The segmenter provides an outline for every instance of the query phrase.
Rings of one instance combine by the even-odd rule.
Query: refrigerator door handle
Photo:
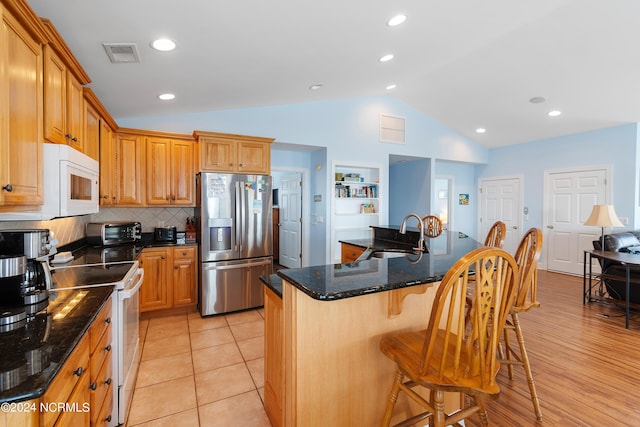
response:
[[[245,236],[242,233],[247,225],[246,220],[247,222],[246,199],[246,195],[245,184],[243,181],[238,181],[239,202],[238,204],[240,212],[239,223],[242,224],[238,227],[240,236],[240,250],[241,258],[243,253],[244,249],[243,245]]]
[[[242,250],[242,237],[241,233],[242,227],[243,216],[242,216],[240,199],[241,197],[241,188],[240,190],[241,183],[237,179],[235,182],[235,228],[236,240],[235,251],[238,255]]]
[[[205,271],[208,270],[225,270],[243,268],[256,266],[263,265],[267,265],[271,263],[271,259],[266,259],[264,260],[250,262],[252,261],[242,263],[225,265],[204,266]]]

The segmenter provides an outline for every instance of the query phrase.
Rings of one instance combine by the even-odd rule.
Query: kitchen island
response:
[[[379,426],[393,380],[395,365],[378,350],[381,336],[399,331],[423,329],[427,326],[432,302],[439,282],[452,265],[462,256],[482,245],[462,233],[445,232],[431,242],[439,248],[437,252],[381,259],[373,258],[356,262],[280,270],[277,277],[265,278],[265,407],[273,425],[302,426],[308,425],[357,426]],[[396,407],[396,416],[419,411],[409,401],[401,398]],[[451,395],[446,402],[451,412],[459,407],[459,396]]]

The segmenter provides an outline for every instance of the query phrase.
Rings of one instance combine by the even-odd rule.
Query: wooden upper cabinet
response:
[[[195,200],[194,142],[189,136],[187,140],[154,136],[149,136],[146,143],[146,159],[147,163],[146,174],[146,199],[147,205],[194,206]]]
[[[117,198],[117,204],[127,206],[142,206],[145,204],[144,191],[144,175],[145,167],[144,144],[144,137],[137,135],[133,135],[118,133],[116,139],[116,166],[117,174],[116,178]]]
[[[12,10],[15,15],[7,8],[0,6],[0,16],[2,23],[0,27],[0,210],[18,210],[25,206],[41,205],[43,201],[43,174],[42,117],[42,77],[43,63],[42,46],[45,36],[38,19],[26,5],[12,4]]]
[[[237,146],[238,156],[237,160],[238,166],[238,172],[245,173],[249,173],[270,174],[270,152],[271,148],[270,144],[273,140],[273,139],[269,142],[256,142],[239,140]]]
[[[99,186],[100,190],[100,205],[105,207],[117,204],[117,193],[116,142],[113,130],[106,121],[100,121],[100,158],[99,162],[100,170],[100,182]]]
[[[211,171],[256,174],[270,174],[270,158],[271,144],[275,139],[267,138],[210,132],[195,130],[194,135],[199,143],[200,171]]]
[[[90,83],[90,79],[84,70],[75,58],[51,22],[45,18],[41,20],[47,34],[47,44],[44,48],[44,137],[47,141],[55,143],[66,144],[90,156],[98,156],[94,146],[88,146],[84,138],[84,124],[85,105],[83,95],[83,86]]]
[[[99,161],[100,167],[100,206],[109,206],[117,204],[117,166],[116,157],[117,153],[114,129],[117,129],[117,124],[95,94],[90,88],[83,87],[84,115],[84,120],[83,139],[85,142],[85,151],[87,155]]]
[[[100,122],[100,117],[96,109],[92,107],[89,102],[84,101],[84,124],[83,131],[84,151],[88,156],[96,160],[100,161],[100,133],[101,129]]]

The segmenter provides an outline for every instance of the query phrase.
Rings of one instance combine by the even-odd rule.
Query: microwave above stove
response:
[[[137,222],[110,222],[108,223],[88,223],[86,226],[86,231],[87,243],[91,245],[104,246],[135,242],[141,239],[142,235],[141,228],[141,223]]]

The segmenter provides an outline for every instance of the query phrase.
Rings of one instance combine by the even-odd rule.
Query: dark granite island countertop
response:
[[[346,298],[421,284],[440,281],[452,265],[465,254],[483,245],[462,232],[444,231],[438,238],[426,239],[430,252],[419,255],[407,255],[395,258],[372,259],[347,263],[316,266],[294,269],[285,269],[278,271],[278,275],[314,299],[323,300],[333,300]],[[376,248],[387,249],[393,245],[389,246],[379,243]]]
[[[114,290],[114,286],[99,286],[101,287],[55,291],[51,291],[48,306],[12,330],[0,331],[0,379],[0,402],[18,402],[37,398],[43,395],[62,366],[83,336]],[[78,304],[64,316],[61,315],[70,301],[78,296],[78,292],[86,292]]]

